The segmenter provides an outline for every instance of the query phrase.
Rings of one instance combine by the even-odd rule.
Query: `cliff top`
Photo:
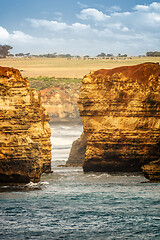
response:
[[[147,83],[149,79],[150,76],[154,75],[154,77],[156,77],[160,76],[160,67],[159,63],[158,63],[146,62],[148,63],[143,63],[138,65],[128,66],[119,67],[111,69],[101,69],[97,71],[95,71],[92,75],[92,77],[102,76],[103,76],[104,79],[105,75],[107,78],[107,76],[112,78],[114,74],[120,74],[124,75],[127,79],[136,80],[142,83]]]
[[[12,77],[13,79],[13,77],[17,79],[23,79],[21,73],[20,74],[19,70],[13,68],[5,67],[1,67],[0,65],[0,77],[4,78],[4,77],[8,78],[8,79]]]

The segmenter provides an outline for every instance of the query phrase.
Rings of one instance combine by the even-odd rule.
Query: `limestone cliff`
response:
[[[147,179],[150,179],[150,181],[160,182],[160,158],[159,160],[153,161],[148,164],[147,164],[143,166],[142,165],[142,170],[144,174]]]
[[[12,68],[0,67],[0,183],[29,182],[29,181],[38,182],[42,173],[43,172],[51,172],[51,150],[50,135],[49,118],[41,104],[41,97],[35,90],[31,91],[28,80],[23,78],[18,70]]]
[[[86,144],[87,144],[85,135],[84,134],[83,132],[80,137],[81,138],[79,138],[73,142],[69,156],[69,157],[65,165],[67,167],[75,167],[82,166],[85,156],[86,148]]]
[[[81,123],[80,115],[79,114],[77,100],[78,102],[80,85],[75,83],[73,84],[56,84],[53,86],[40,91],[42,92],[41,93],[43,104],[46,110],[50,117],[50,121],[55,123],[56,122],[74,122]]]
[[[156,160],[160,157],[159,144],[160,146],[160,67],[158,63],[145,63],[140,65],[121,67],[108,70],[98,70],[84,77],[80,93],[79,104],[79,109],[83,124],[84,131],[87,138],[87,144],[85,158],[83,166],[85,172],[89,171],[126,172],[140,171],[142,165],[143,165]]]

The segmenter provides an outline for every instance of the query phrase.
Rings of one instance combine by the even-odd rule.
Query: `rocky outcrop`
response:
[[[67,122],[71,123],[72,122],[81,123],[81,120],[78,109],[78,105],[77,103],[79,98],[79,94],[80,84],[79,84],[73,83],[75,84],[57,84],[51,87],[41,90],[41,93],[43,104],[50,118],[50,121],[55,123],[58,122]]]
[[[86,147],[87,141],[86,143],[86,138],[83,132],[80,137],[81,138],[79,138],[73,142],[69,156],[69,157],[65,165],[65,167],[80,167],[78,166],[82,167],[83,162],[85,158]]]
[[[160,158],[159,160],[153,161],[148,164],[147,164],[143,166],[142,165],[142,170],[144,174],[145,177],[151,181],[156,182],[160,182]]]
[[[80,93],[79,104],[79,109],[82,120],[84,132],[87,138],[87,144],[85,158],[83,165],[84,171],[119,172],[128,172],[141,171],[141,166],[155,160],[159,159],[160,155],[159,149],[160,139],[160,67],[158,63],[145,63],[140,65],[121,67],[108,70],[101,69],[90,74],[84,77]]]
[[[41,104],[41,97],[35,90],[31,91],[28,80],[23,78],[18,70],[12,68],[0,67],[0,184],[9,183],[26,183],[31,181],[38,182],[42,173],[51,171],[51,150],[50,135],[49,118]]]

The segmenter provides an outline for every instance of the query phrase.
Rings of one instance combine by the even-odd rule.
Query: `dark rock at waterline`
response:
[[[159,160],[153,161],[148,164],[147,164],[143,166],[142,165],[142,170],[144,174],[145,177],[151,181],[156,182],[160,182],[160,158]]]
[[[73,142],[72,146],[68,160],[65,165],[65,167],[75,167],[82,166],[85,156],[86,148],[86,138],[84,133],[82,133],[80,137],[81,138],[79,138]]]

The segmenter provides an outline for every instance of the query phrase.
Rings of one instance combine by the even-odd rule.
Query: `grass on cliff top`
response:
[[[81,78],[64,78],[50,77],[40,76],[36,78],[28,78],[28,79],[30,83],[31,88],[33,89],[33,88],[39,91],[52,86],[59,85],[65,85],[76,84],[80,84],[82,80]]]

